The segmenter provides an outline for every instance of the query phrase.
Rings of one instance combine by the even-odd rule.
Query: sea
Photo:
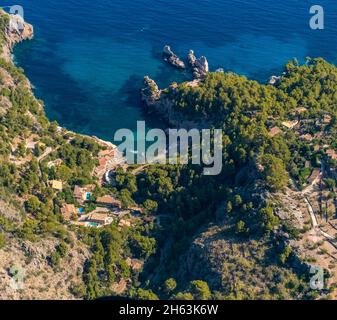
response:
[[[116,130],[123,128],[136,130],[137,121],[144,120],[148,127],[160,127],[162,122],[154,116],[150,117],[144,114],[140,101],[140,90],[143,84],[143,77],[148,74],[163,88],[174,82],[189,80],[191,76],[188,72],[176,70],[162,60],[162,48],[167,44],[182,58],[186,58],[188,51],[193,48],[197,56],[206,55],[212,71],[222,67],[226,71],[233,71],[264,83],[273,75],[280,74],[288,61],[295,58],[302,64],[307,57],[322,57],[333,63],[337,63],[337,1],[284,0],[280,1],[266,0],[104,0],[97,1],[83,0],[0,0],[0,6],[22,5],[24,12],[24,19],[35,26],[35,38],[16,46],[14,51],[15,63],[23,69],[33,85],[36,96],[44,101],[47,116],[70,130],[112,141]],[[324,10],[324,30],[312,30],[309,25],[311,16],[310,9],[312,5],[321,5]]]

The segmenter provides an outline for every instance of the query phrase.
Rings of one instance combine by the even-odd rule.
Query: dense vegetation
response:
[[[10,217],[0,215],[0,248],[5,248],[9,239],[17,239],[18,243],[32,242],[38,247],[48,239],[54,239],[57,245],[47,258],[48,263],[55,273],[60,272],[62,263],[72,251],[77,239],[90,250],[90,256],[83,267],[82,282],[72,283],[70,289],[73,295],[79,298],[93,299],[101,296],[113,294],[112,285],[123,279],[137,284],[137,273],[126,263],[126,259],[131,257],[145,260],[155,252],[156,242],[150,235],[154,225],[139,222],[131,227],[120,228],[117,221],[110,226],[101,229],[89,228],[75,228],[67,226],[60,212],[61,206],[65,203],[79,205],[73,195],[74,186],[94,185],[95,189],[92,195],[92,200],[86,207],[86,211],[95,209],[94,199],[108,191],[101,187],[93,173],[98,164],[97,155],[103,149],[95,139],[79,135],[60,128],[56,122],[50,122],[45,115],[42,102],[34,98],[29,84],[22,70],[0,56],[0,130],[1,134],[0,149],[0,199],[11,205],[20,213],[16,216]],[[6,40],[5,33],[8,26],[8,15],[0,14],[0,46]],[[54,190],[48,182],[52,180],[60,180],[63,184],[63,191]],[[150,293],[143,289],[138,293],[136,289],[131,295],[144,297]],[[34,148],[26,148],[28,141],[36,143]],[[54,166],[47,165],[55,160],[60,161],[60,165]]]
[[[159,248],[165,248],[165,259],[162,263],[161,275],[148,277],[153,282],[150,288],[156,288],[165,297],[166,286],[173,286],[185,291],[186,296],[182,293],[177,295],[182,298],[196,298],[189,291],[188,277],[176,283],[181,261],[177,257],[182,256],[188,249],[194,236],[209,223],[226,220],[231,235],[243,239],[259,239],[261,246],[271,241],[273,248],[278,247],[275,227],[286,230],[295,236],[299,235],[288,225],[282,223],[274,213],[275,205],[256,195],[271,192],[278,192],[288,185],[290,176],[301,186],[305,183],[312,170],[304,168],[307,161],[314,167],[320,167],[324,154],[324,150],[315,147],[327,143],[336,147],[336,102],[337,68],[321,59],[308,60],[306,65],[300,66],[293,62],[288,63],[279,85],[263,85],[232,73],[210,73],[203,82],[196,87],[185,83],[172,87],[164,92],[174,104],[174,108],[196,123],[200,120],[208,122],[212,127],[223,128],[224,137],[223,170],[219,176],[213,177],[202,176],[200,167],[160,165],[147,169],[136,177],[127,173],[118,172],[116,179],[118,189],[125,194],[129,192],[129,198],[150,208],[150,213],[159,215],[162,229],[157,237]],[[281,126],[282,121],[299,120],[308,119],[302,130],[314,134],[322,131],[328,133],[321,139],[317,139],[311,144],[298,138],[293,130],[283,130],[283,133],[273,137],[268,134],[272,126]],[[287,261],[293,259],[290,248],[280,246],[278,250],[279,262],[268,262],[279,264],[277,273],[281,273]],[[244,297],[257,298],[242,287],[242,292],[226,287],[227,296],[236,291],[236,297]],[[324,114],[329,114],[332,119],[328,127],[311,122],[310,118],[321,119]],[[274,293],[269,292],[269,297],[287,297],[279,287]],[[300,281],[301,275],[287,274],[293,281]],[[299,293],[298,285],[293,284],[293,298]],[[299,115],[296,110],[302,107],[307,111]],[[244,284],[249,287],[249,280]]]
[[[5,247],[7,238],[16,237],[22,241],[38,242],[47,237],[55,237],[59,242],[47,260],[56,273],[74,242],[73,235],[90,249],[90,256],[85,263],[82,281],[70,287],[75,296],[90,299],[112,294],[111,286],[125,279],[128,283],[127,295],[141,299],[174,298],[181,299],[221,299],[298,298],[308,297],[303,271],[293,268],[296,257],[278,235],[280,230],[298,234],[275,215],[276,204],[268,201],[266,195],[279,192],[288,185],[290,177],[301,186],[311,173],[304,165],[309,160],[314,167],[320,166],[325,154],[314,146],[324,142],[336,148],[337,87],[337,68],[321,59],[308,60],[306,65],[300,66],[293,62],[288,63],[279,85],[263,85],[232,73],[211,73],[196,87],[183,83],[164,92],[174,104],[174,108],[188,118],[197,122],[201,119],[213,127],[223,129],[223,170],[219,176],[203,176],[201,166],[189,165],[156,165],[148,167],[135,176],[131,170],[116,169],[113,185],[101,187],[92,173],[97,163],[97,155],[101,148],[93,139],[60,130],[57,123],[49,122],[44,113],[42,102],[35,99],[22,70],[0,58],[0,197],[15,206],[21,215],[17,222],[0,215],[0,248]],[[129,227],[119,227],[117,223],[100,229],[77,229],[66,226],[59,210],[63,202],[77,204],[72,193],[74,185],[96,185],[94,197],[109,192],[118,195],[124,209],[139,204],[145,210],[141,222]],[[222,284],[212,282],[213,274],[185,273],[182,266],[196,240],[207,241],[208,234],[224,241],[221,276]],[[332,117],[331,123],[325,130],[327,136],[315,140],[312,146],[301,140],[291,129],[271,138],[269,131],[272,126],[279,126],[285,120],[321,118],[326,112]],[[146,262],[142,272],[134,271],[125,261],[129,256]],[[48,180],[60,179],[65,183],[62,192],[57,192],[49,186]],[[5,15],[0,15],[0,44],[5,41],[4,30],[8,22]],[[27,150],[24,142],[34,134],[39,142],[33,150]],[[323,127],[308,122],[308,131],[313,134],[323,131]],[[57,167],[48,167],[47,163],[59,159],[63,162]],[[307,108],[305,113],[298,115],[295,110],[300,107]],[[44,159],[40,158],[49,147],[53,150]],[[143,223],[147,218],[158,219],[149,223]],[[18,144],[13,152],[14,141]],[[329,182],[333,189],[334,179]]]

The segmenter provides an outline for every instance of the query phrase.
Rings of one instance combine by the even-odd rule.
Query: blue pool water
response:
[[[15,49],[16,63],[23,67],[35,87],[36,95],[45,101],[48,116],[69,129],[88,134],[93,134],[105,139],[112,139],[115,130],[121,128],[135,129],[137,120],[147,119],[149,126],[158,125],[157,119],[148,119],[142,112],[139,102],[139,92],[144,74],[158,81],[161,87],[173,82],[186,79],[186,75],[167,66],[161,59],[161,50],[165,44],[170,44],[177,53],[183,57],[193,48],[197,55],[207,55],[212,70],[220,67],[240,73],[265,82],[271,74],[279,73],[286,62],[295,57],[302,62],[306,56],[322,56],[334,63],[337,57],[337,3],[333,1],[304,1],[288,0],[278,1],[246,0],[103,0],[99,1],[79,0],[20,0],[14,4],[21,4],[25,10],[25,18],[35,26],[36,35],[33,41],[23,43]],[[311,4],[321,4],[325,7],[326,28],[322,31],[314,31],[309,28],[309,9]],[[1,0],[1,5],[13,4],[12,1]]]
[[[91,222],[90,221],[88,225],[91,227],[97,228],[99,225],[98,223]]]

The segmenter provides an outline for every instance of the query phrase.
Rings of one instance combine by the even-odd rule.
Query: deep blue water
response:
[[[206,55],[213,70],[220,67],[246,75],[251,78],[266,81],[270,75],[281,72],[284,64],[295,56],[301,62],[308,56],[321,56],[332,62],[337,62],[337,2],[331,1],[282,0],[278,1],[266,0],[105,0],[96,1],[82,0],[23,0],[13,1],[1,0],[1,5],[21,4],[25,10],[25,19],[35,25],[35,40],[18,45],[15,51],[15,58],[18,65],[22,66],[35,87],[36,95],[45,101],[47,115],[69,129],[88,134],[93,134],[105,139],[111,139],[117,128],[135,128],[137,120],[146,119],[139,104],[139,89],[146,74],[158,81],[162,87],[172,82],[186,79],[186,75],[173,69],[161,61],[161,52],[164,45],[169,43],[180,56],[185,57],[189,49],[194,49],[197,55]],[[311,4],[322,4],[325,9],[325,31],[314,31],[309,28],[309,9]],[[157,120],[152,118],[151,126]]]

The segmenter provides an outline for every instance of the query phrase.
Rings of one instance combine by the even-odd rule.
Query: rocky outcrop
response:
[[[273,75],[273,77],[272,75],[268,82],[268,84],[272,85],[276,85],[280,82],[281,78],[282,77],[278,76]]]
[[[188,61],[190,65],[190,66],[194,67],[195,64],[197,59],[195,55],[193,50],[190,50],[188,54]]]
[[[154,113],[158,115],[162,120],[173,127],[178,128],[183,128],[188,130],[194,128],[208,128],[209,124],[205,123],[202,119],[198,122],[191,120],[187,119],[185,115],[175,109],[174,104],[174,97],[176,86],[177,85],[173,84],[168,88],[164,90],[160,90],[158,86],[155,81],[151,79],[146,75],[144,78],[144,87],[141,91],[141,99],[145,109],[149,113]],[[197,86],[199,82],[198,80],[194,80],[186,83],[186,85]]]
[[[160,100],[161,95],[161,91],[160,91],[158,86],[155,81],[151,79],[147,76],[145,76],[144,79],[144,83],[145,87],[141,90],[141,98],[143,103],[149,108],[155,104]]]
[[[192,70],[194,78],[197,79],[204,79],[206,75],[209,71],[209,66],[207,58],[205,56],[201,56],[198,60],[196,57],[193,50],[190,50],[188,54],[188,62]],[[172,51],[170,46],[166,45],[163,50],[163,54],[164,60],[171,64],[173,66],[179,69],[185,69],[186,67],[184,62]]]
[[[192,69],[194,78],[199,79],[203,79],[209,71],[209,66],[207,58],[205,56],[201,56],[198,60],[196,57],[193,50],[190,50],[188,56],[188,60],[190,65]]]
[[[304,228],[305,224],[305,215],[307,212],[307,204],[303,200],[303,195],[299,192],[293,190],[289,188],[285,188],[282,192],[271,194],[268,195],[269,201],[273,203],[277,203],[279,204],[275,211],[275,213],[279,218],[282,221],[288,224],[293,226],[295,228],[300,230]]]
[[[6,38],[7,41],[2,45],[2,49],[0,53],[2,57],[6,59],[7,61],[11,61],[11,51],[14,45],[25,40],[31,40],[34,36],[34,30],[32,25],[24,21],[20,16],[16,15],[8,15],[9,21],[8,26],[5,31]],[[0,9],[0,15],[7,15],[4,11]]]
[[[171,50],[170,46],[166,45],[163,49],[163,54],[164,60],[171,64],[173,66],[179,69],[185,69],[186,67],[184,62]]]

